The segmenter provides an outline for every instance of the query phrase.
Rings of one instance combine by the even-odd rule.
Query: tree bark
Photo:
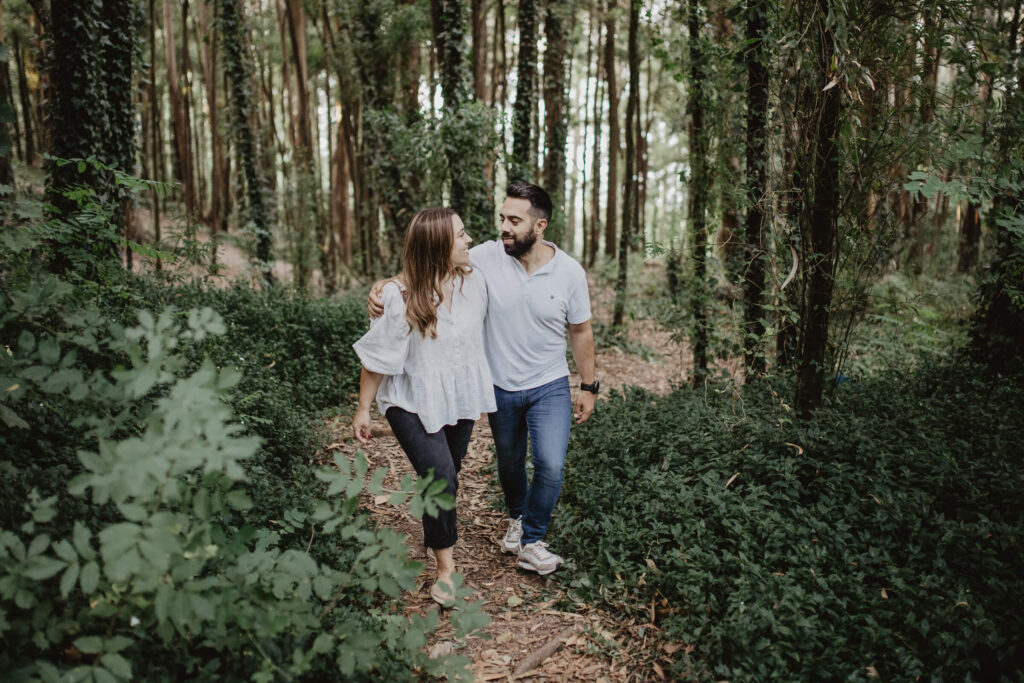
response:
[[[296,80],[295,99],[297,104],[295,126],[297,137],[295,150],[299,175],[296,182],[297,194],[296,199],[299,229],[300,257],[298,285],[302,290],[308,287],[310,260],[307,256],[310,246],[315,246],[312,252],[316,255],[322,275],[328,271],[327,235],[324,222],[320,217],[319,184],[314,166],[314,149],[309,101],[309,77],[307,56],[305,11],[301,0],[287,0],[287,22],[295,68]],[[309,230],[309,222],[313,222],[313,231]]]
[[[705,56],[700,35],[701,23],[698,0],[689,0],[686,5],[689,47],[690,69],[687,96],[687,108],[690,119],[690,161],[691,173],[690,196],[690,220],[693,237],[693,280],[691,302],[694,318],[694,329],[691,342],[693,350],[693,372],[691,383],[695,386],[702,384],[707,376],[708,353],[707,268],[706,260],[707,248],[706,212],[709,183],[707,164],[707,137],[704,121],[704,106]]]
[[[608,104],[608,127],[609,131],[607,191],[605,229],[605,256],[610,257],[615,256],[617,229],[616,225],[618,208],[617,196],[618,184],[618,159],[620,151],[620,131],[618,111],[618,94],[615,57],[615,20],[614,7],[617,0],[610,0],[605,13],[605,31],[604,64],[607,84]]]
[[[593,175],[591,182],[591,223],[586,253],[586,262],[589,267],[593,267],[596,262],[601,233],[600,206],[602,127],[602,111],[603,95],[601,90],[602,53],[601,49],[596,49],[594,57],[595,61],[594,81],[595,87],[592,124],[594,131],[594,142],[592,148],[591,166]],[[591,20],[594,27],[594,35],[591,44],[601,46],[601,25],[598,19],[598,9],[591,4]]]
[[[767,0],[747,0],[746,52],[747,78],[746,162],[746,195],[747,212],[745,217],[743,241],[745,247],[746,275],[743,281],[744,303],[743,343],[746,380],[763,373],[765,369],[765,361],[762,345],[765,329],[764,321],[769,312],[764,309],[765,264],[763,259],[766,219],[766,208],[768,93],[769,78],[767,48],[764,38],[767,28]]]
[[[27,165],[33,164],[36,157],[36,148],[33,130],[32,111],[33,111],[27,77],[24,50],[17,35],[15,35],[13,47],[18,75],[18,89],[22,118],[22,126],[24,145],[24,160]]]
[[[565,190],[566,174],[566,146],[568,134],[568,87],[566,62],[568,34],[567,22],[570,16],[570,6],[563,0],[548,0],[545,19],[545,34],[547,42],[543,66],[543,92],[545,107],[545,158],[542,183],[553,201],[553,211],[551,221],[545,233],[546,238],[557,244],[562,244],[566,233]]]
[[[193,179],[190,133],[185,111],[177,63],[173,12],[174,4],[173,0],[164,0],[163,11],[163,30],[166,65],[171,106],[172,122],[175,135],[175,146],[179,180],[181,181],[186,214],[190,219],[196,215],[196,197]]]
[[[837,140],[840,124],[842,87],[830,87],[819,93],[819,117],[814,135],[814,180],[813,201],[809,228],[810,243],[804,257],[809,273],[807,314],[803,322],[801,362],[795,396],[797,411],[806,418],[821,405],[828,364],[828,337],[836,257],[835,232],[839,175],[839,150]],[[820,83],[829,83],[835,42],[832,26],[826,23],[831,13],[830,0],[817,0],[817,73]]]
[[[629,92],[627,100],[626,125],[626,148],[623,211],[618,252],[618,271],[616,285],[616,296],[613,315],[613,326],[621,326],[624,318],[628,268],[628,252],[636,229],[634,209],[638,199],[638,190],[636,160],[635,122],[639,107],[639,58],[637,44],[640,0],[630,0],[628,32],[628,50]]]
[[[11,159],[11,154],[15,147],[9,124],[16,121],[13,105],[9,95],[12,91],[9,80],[9,62],[5,54],[0,59],[0,150],[4,150],[0,155],[0,184],[13,186],[14,180]],[[0,6],[0,46],[6,45],[2,6]]]
[[[218,26],[225,57],[225,68],[230,80],[232,90],[230,100],[240,166],[245,178],[250,219],[257,237],[257,256],[264,280],[268,284],[273,284],[271,257],[272,238],[263,195],[264,191],[257,150],[251,125],[251,81],[244,48],[244,20],[237,0],[218,0],[217,9]]]
[[[487,97],[488,92],[486,80],[487,74],[488,38],[487,27],[487,0],[471,0],[471,34],[473,77],[473,90],[475,99],[485,105],[489,104]]]
[[[213,233],[227,231],[227,217],[230,210],[230,198],[224,139],[221,131],[220,112],[221,107],[217,84],[217,63],[216,38],[211,22],[209,6],[205,0],[200,0],[197,4],[197,20],[199,32],[202,37],[200,41],[203,79],[207,95],[210,136],[211,164],[211,186],[210,209],[206,219]]]
[[[508,181],[521,180],[533,180],[536,165],[535,148],[532,132],[532,119],[536,108],[537,12],[535,0],[521,0],[518,5],[519,47],[517,78],[517,90],[513,113],[513,147],[508,172]]]

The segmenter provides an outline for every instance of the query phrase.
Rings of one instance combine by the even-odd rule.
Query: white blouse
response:
[[[475,271],[456,280],[453,293],[451,312],[442,304],[437,309],[437,338],[424,337],[418,330],[411,330],[405,318],[406,309],[400,286],[395,281],[385,285],[382,292],[385,313],[372,322],[369,331],[352,346],[367,370],[386,375],[376,394],[379,412],[384,415],[389,407],[396,406],[418,415],[427,433],[433,433],[462,419],[478,419],[481,413],[496,411],[492,378],[483,347],[483,322],[487,307],[487,291],[483,275]]]

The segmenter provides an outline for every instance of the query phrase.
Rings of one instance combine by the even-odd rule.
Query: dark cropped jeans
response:
[[[458,474],[467,451],[474,421],[467,419],[460,420],[454,425],[447,425],[437,432],[427,434],[417,414],[392,406],[387,411],[385,416],[418,476],[425,477],[432,469],[436,480],[447,481],[445,491],[455,497],[458,489]],[[439,510],[437,516],[423,515],[424,546],[435,549],[444,549],[452,546],[457,542],[456,512],[454,508],[450,510]]]

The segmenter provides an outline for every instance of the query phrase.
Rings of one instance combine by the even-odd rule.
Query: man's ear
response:
[[[535,221],[534,225],[534,229],[538,231],[542,235],[548,225],[548,220],[544,218],[540,218]]]

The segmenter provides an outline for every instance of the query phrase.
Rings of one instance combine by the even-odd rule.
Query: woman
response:
[[[404,247],[402,273],[383,288],[384,315],[372,321],[370,329],[354,346],[362,364],[358,409],[353,421],[354,436],[362,445],[370,442],[370,407],[373,396],[418,475],[447,481],[446,492],[456,496],[457,479],[476,418],[496,409],[491,375],[484,355],[482,332],[488,297],[483,277],[470,268],[468,247],[471,242],[458,215],[448,207],[421,210],[409,223]],[[423,516],[424,545],[434,550],[438,573],[430,592],[435,601],[444,605],[455,598],[450,579],[455,569],[453,549],[457,539],[455,509]]]

